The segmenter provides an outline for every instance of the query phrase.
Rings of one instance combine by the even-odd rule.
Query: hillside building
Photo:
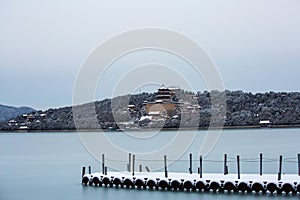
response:
[[[162,85],[158,90],[156,94],[156,100],[153,102],[147,102],[146,107],[146,113],[154,119],[158,120],[161,119],[169,118],[174,112],[178,107],[178,103],[173,101],[174,94],[176,93],[176,90],[171,90],[173,89],[168,88],[164,85]],[[176,87],[176,89],[179,89],[179,87]]]

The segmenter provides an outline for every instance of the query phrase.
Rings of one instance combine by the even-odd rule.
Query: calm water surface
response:
[[[93,166],[96,170],[100,170],[100,163],[89,154],[81,143],[78,134],[74,133],[0,133],[0,200],[41,199],[49,200],[58,199],[69,199],[78,200],[83,199],[87,200],[92,199],[146,199],[165,199],[180,200],[185,198],[194,199],[239,199],[243,196],[243,199],[296,199],[298,196],[291,197],[266,195],[256,195],[199,193],[160,191],[143,191],[105,188],[85,187],[81,185],[81,167],[89,165]],[[215,147],[206,159],[217,160],[222,160],[224,152],[233,157],[238,154],[243,158],[257,158],[259,153],[263,151],[265,158],[277,158],[281,154],[286,158],[294,158],[300,150],[300,129],[249,129],[245,130],[224,130],[218,142]],[[197,152],[205,134],[205,131],[199,131],[199,135],[188,150],[182,157],[187,158],[190,152]],[[214,163],[208,162],[204,164],[204,172],[216,172],[222,173],[223,168],[222,163]],[[242,173],[258,173],[258,164],[250,162],[248,163],[242,163],[241,168]],[[264,164],[264,173],[278,173],[278,162],[270,162]],[[169,167],[169,171],[179,171],[186,172],[188,164],[183,162],[176,162]],[[297,173],[297,164],[292,162],[284,162],[283,169],[283,173]],[[113,133],[111,140],[122,138],[119,145],[128,145],[126,138],[122,133]],[[229,163],[229,173],[236,173],[236,163]],[[169,131],[160,133],[167,139],[175,133]],[[189,135],[189,130],[183,133]],[[166,142],[162,138],[161,143]],[[194,170],[197,166],[195,162]]]

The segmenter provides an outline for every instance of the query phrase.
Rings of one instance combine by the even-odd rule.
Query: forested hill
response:
[[[269,126],[275,126],[284,125],[289,126],[300,125],[300,93],[296,92],[276,92],[258,93],[254,94],[240,91],[226,91],[222,92],[213,91],[219,95],[226,95],[226,117],[224,117],[224,125],[228,127],[236,127],[259,126],[261,121],[269,121]],[[6,121],[0,124],[0,129],[5,130],[17,130],[21,129],[32,130],[74,130],[75,128],[73,117],[72,107],[64,107],[62,108],[50,109],[43,111],[33,111],[28,115],[15,117],[11,122]],[[112,112],[110,99],[103,100],[75,107],[81,111],[77,118],[81,120],[79,127],[83,129],[94,129],[100,126],[103,129],[116,129],[120,128],[114,119]],[[175,128],[181,126],[185,126],[189,127],[195,119],[199,118],[198,128],[204,128],[209,126],[212,112],[216,112],[211,105],[210,92],[201,92],[195,93],[181,91],[181,94],[174,98],[174,101],[180,102],[180,98],[185,95],[189,96],[193,96],[193,100],[200,106],[199,110],[188,115],[189,119],[187,122],[180,124],[180,110],[174,111],[173,116],[165,119],[163,127],[168,128]],[[145,101],[152,102],[155,100],[155,94],[142,93],[129,96],[116,97],[114,101],[118,105],[126,105],[118,107],[116,111],[121,117],[123,123],[127,124],[126,126],[137,128],[144,128],[150,124],[141,122],[141,117],[146,115],[145,106]],[[92,116],[84,111],[91,107],[95,110],[96,116]],[[133,105],[136,107],[128,113],[128,105]],[[99,124],[93,124],[91,118],[96,118]],[[127,99],[130,99],[128,103]]]

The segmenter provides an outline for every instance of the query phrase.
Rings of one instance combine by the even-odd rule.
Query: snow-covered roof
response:
[[[19,129],[28,129],[28,127],[26,126],[20,126]]]
[[[270,121],[268,120],[262,120],[258,123],[261,124],[270,124]]]
[[[180,90],[180,87],[178,86],[169,86],[168,89],[173,90]]]
[[[163,83],[162,86],[158,89],[161,90],[168,90],[168,89]]]
[[[152,116],[142,116],[139,121],[143,121],[143,120],[147,119],[151,120],[152,118]]]
[[[151,111],[150,110],[149,115],[159,115],[160,113],[160,111]]]

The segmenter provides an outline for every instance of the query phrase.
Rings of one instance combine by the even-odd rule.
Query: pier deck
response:
[[[108,172],[107,175],[99,173],[84,174],[82,178],[83,185],[125,188],[168,190],[203,191],[224,192],[262,193],[293,194],[300,194],[300,176],[292,174],[282,174],[280,181],[277,174],[266,174],[262,175],[250,174],[241,174],[239,180],[237,174],[226,174],[228,175],[207,173],[202,174],[202,179],[198,173],[191,174],[187,173],[182,173],[168,172],[167,179],[165,172],[137,172],[133,174],[129,172]]]

